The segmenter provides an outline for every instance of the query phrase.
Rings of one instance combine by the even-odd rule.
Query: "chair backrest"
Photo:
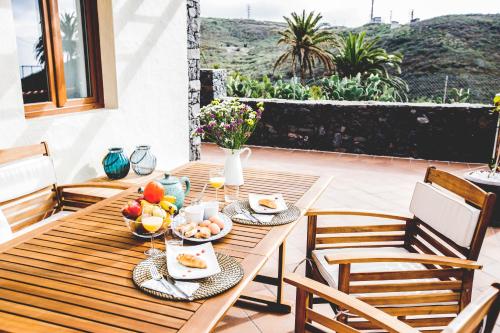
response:
[[[55,170],[49,152],[47,144],[43,142],[39,144],[0,150],[0,209],[7,220],[12,231],[15,232],[35,223],[53,214],[59,205],[56,190],[56,179]]]
[[[468,181],[446,172],[430,167],[427,171],[424,182],[417,182],[409,209],[415,217],[408,231],[406,246],[413,250],[418,250],[424,253],[466,258],[472,260],[477,260],[491,216],[495,200],[495,194],[486,192]]]

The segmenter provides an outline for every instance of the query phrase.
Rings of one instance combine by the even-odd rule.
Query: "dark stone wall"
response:
[[[368,102],[305,101],[240,99],[253,107],[259,101],[263,101],[265,106],[263,117],[248,143],[255,145],[379,155],[453,161],[478,162],[489,162],[493,145],[497,118],[496,114],[491,114],[491,106],[466,104],[456,104],[446,105],[417,103],[413,104]]]
[[[199,126],[197,116],[200,109],[200,68],[199,64],[200,60],[200,5],[199,0],[187,0],[187,30],[188,60],[187,58],[188,65],[189,85],[188,96],[189,128],[191,134]],[[189,150],[190,148],[190,160],[196,160],[200,159],[200,153],[201,143],[198,138],[193,138],[190,134]]]
[[[200,72],[201,96],[200,103],[201,107],[209,104],[214,99],[221,99],[227,96],[226,89],[227,71],[224,69],[201,69]]]

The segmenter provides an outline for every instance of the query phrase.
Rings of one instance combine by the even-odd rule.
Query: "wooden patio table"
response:
[[[289,311],[282,298],[282,280],[285,245],[286,238],[297,222],[275,227],[263,227],[234,224],[232,231],[224,238],[214,243],[216,250],[236,258],[244,268],[244,277],[239,284],[222,294],[205,300],[189,302],[175,302],[152,297],[136,288],[131,278],[133,267],[145,258],[144,251],[149,247],[149,241],[133,239],[122,219],[120,209],[126,202],[137,197],[136,186],[90,206],[75,213],[8,242],[0,245],[0,331],[45,332],[87,331],[100,332],[122,332],[126,331],[157,332],[212,332],[226,312],[242,295],[243,289],[253,280],[276,285],[278,289],[276,300],[262,300],[262,304],[275,311]],[[312,205],[328,185],[331,178],[265,170],[247,169],[245,173],[245,184],[240,191],[243,198],[248,192],[265,193],[283,193],[285,199],[296,204],[303,213]],[[193,162],[174,170],[172,174],[188,176],[191,180],[192,187],[187,203],[199,194],[208,177],[208,171],[215,165]],[[280,258],[276,277],[265,277],[257,274],[274,250],[279,250]],[[208,189],[205,198],[213,197],[215,193],[213,189]],[[163,242],[156,241],[157,246],[164,249]],[[246,296],[247,301],[261,302]]]

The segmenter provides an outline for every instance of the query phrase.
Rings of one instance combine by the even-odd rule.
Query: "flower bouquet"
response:
[[[250,148],[241,149],[253,132],[264,111],[263,103],[257,103],[255,110],[254,108],[242,103],[237,99],[232,99],[220,101],[216,99],[210,104],[202,108],[199,115],[200,125],[193,134],[217,144],[225,153],[225,160],[224,169],[225,185],[236,186],[243,185],[244,182],[240,156],[243,152],[247,152],[246,161],[251,153]]]
[[[263,103],[258,103],[256,110],[245,104],[241,103],[238,99],[234,99],[221,101],[217,99],[206,106],[202,107],[199,115],[200,125],[194,134],[215,143],[220,147],[239,151],[246,142],[253,132],[264,110]]]

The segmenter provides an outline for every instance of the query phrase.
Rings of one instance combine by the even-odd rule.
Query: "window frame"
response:
[[[99,33],[97,10],[97,0],[83,0],[85,13],[84,14],[86,29],[86,39],[85,44],[87,49],[89,78],[89,83],[91,91],[91,96],[84,98],[68,99],[66,93],[66,85],[64,73],[64,64],[62,44],[62,38],[60,30],[60,20],[57,0],[41,0],[42,31],[44,40],[46,60],[46,69],[48,82],[50,101],[24,104],[25,118],[31,118],[52,115],[85,111],[104,107],[103,96],[102,72],[100,52]]]

